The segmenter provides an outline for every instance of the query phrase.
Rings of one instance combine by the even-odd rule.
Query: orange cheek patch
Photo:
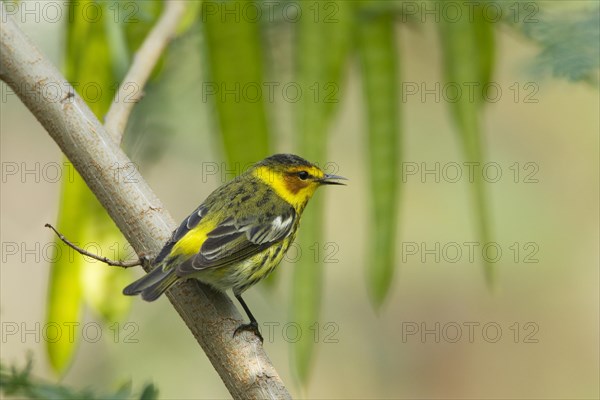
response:
[[[297,179],[293,176],[286,176],[284,179],[286,188],[289,192],[293,194],[297,194],[301,189],[307,186],[307,183],[301,181]]]

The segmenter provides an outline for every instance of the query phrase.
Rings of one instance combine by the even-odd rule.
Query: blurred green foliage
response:
[[[259,25],[245,18],[223,18],[221,13],[210,14],[205,12],[202,16],[204,31],[207,63],[209,64],[210,76],[205,87],[213,96],[217,117],[215,121],[218,125],[222,140],[224,152],[230,168],[234,169],[239,173],[255,162],[270,154],[270,138],[265,105],[260,94],[264,80],[263,71],[263,57]],[[253,0],[213,2],[216,7],[229,7],[233,10],[242,8]]]
[[[90,389],[79,390],[58,384],[48,383],[31,376],[31,372],[33,365],[31,357],[22,369],[15,366],[7,367],[0,361],[0,392],[4,396],[11,398],[28,399],[53,400],[87,400],[102,399],[125,400],[129,399],[150,400],[158,399],[158,390],[153,384],[148,384],[143,387],[140,393],[136,395],[131,392],[131,383],[129,382],[120,386],[118,390],[110,394],[99,394]]]
[[[502,10],[503,22],[513,30],[539,46],[538,54],[530,63],[528,73],[538,77],[550,76],[554,78],[563,79],[573,82],[585,82],[594,86],[598,86],[600,71],[600,47],[598,43],[600,36],[600,3],[593,1],[574,1],[564,2],[519,0],[515,2],[493,1],[495,5]]]
[[[356,46],[360,61],[368,128],[367,138],[370,181],[370,213],[372,217],[368,236],[369,254],[366,263],[368,287],[375,305],[379,307],[386,298],[391,286],[395,265],[396,217],[398,213],[399,155],[399,146],[401,135],[399,121],[401,113],[399,98],[399,81],[397,45],[394,16],[388,8],[374,7],[378,3],[358,2],[356,21]]]
[[[455,85],[461,90],[466,83],[473,83],[481,87],[489,83],[492,77],[494,57],[494,25],[483,15],[483,6],[480,4],[472,8],[472,18],[461,18],[457,22],[443,19],[439,25],[444,59],[444,72],[447,85]],[[456,101],[449,103],[449,107],[458,130],[463,147],[463,151],[467,162],[480,164],[484,162],[482,138],[481,119],[482,108],[485,103],[483,96],[477,95],[473,100],[468,96],[462,96],[457,92]],[[490,232],[488,210],[488,203],[486,199],[484,182],[482,174],[475,174],[472,188],[479,229],[480,243],[490,243]],[[485,277],[489,286],[493,288],[493,264],[485,262]],[[469,7],[465,2],[459,5],[462,15],[469,15]]]
[[[539,18],[539,23],[521,25],[524,34],[529,38],[539,43],[541,49],[532,67],[532,72],[537,75],[549,74],[554,77],[566,79],[574,82],[583,81],[593,85],[598,85],[598,75],[600,67],[600,47],[597,40],[600,36],[600,4],[591,1],[589,9],[576,11],[569,13],[556,13],[544,12]]]

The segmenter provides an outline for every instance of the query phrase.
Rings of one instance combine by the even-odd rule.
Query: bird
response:
[[[249,318],[249,323],[240,325],[233,333],[234,338],[241,331],[251,331],[263,342],[258,323],[241,296],[245,291],[269,275],[280,263],[295,238],[303,211],[317,189],[325,185],[344,185],[344,177],[326,173],[316,165],[296,155],[290,154],[275,154],[256,163],[234,179],[219,187],[179,225],[157,256],[151,261],[152,271],[123,289],[123,295],[140,295],[143,300],[154,301],[177,282],[189,279],[196,279],[222,292],[231,290]]]

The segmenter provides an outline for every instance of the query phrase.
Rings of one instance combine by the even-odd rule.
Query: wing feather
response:
[[[170,253],[175,243],[183,237],[192,229],[199,224],[202,219],[206,213],[206,209],[204,205],[201,205],[181,223],[179,227],[173,231],[172,236],[162,249],[158,255],[152,263],[156,265],[165,259]]]
[[[178,266],[178,275],[183,276],[208,268],[217,268],[236,263],[259,253],[273,244],[287,237],[292,231],[296,215],[294,209],[290,206],[282,208],[277,216],[264,217],[264,215],[239,219],[229,218],[218,225],[208,234],[198,254],[194,257]]]

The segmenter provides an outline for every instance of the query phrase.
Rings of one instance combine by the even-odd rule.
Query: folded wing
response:
[[[296,217],[296,213],[292,207],[284,207],[275,215],[268,215],[248,216],[240,218],[228,218],[215,227],[208,235],[196,256],[177,267],[177,275],[184,276],[208,268],[216,268],[234,264],[257,254],[277,242],[289,236],[292,231]]]

